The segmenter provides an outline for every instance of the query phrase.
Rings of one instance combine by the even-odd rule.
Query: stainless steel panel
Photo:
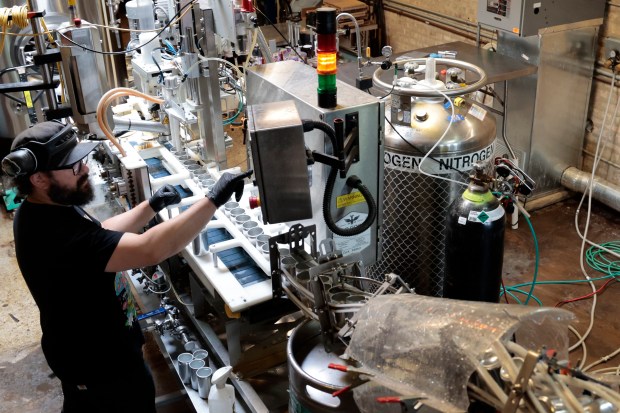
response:
[[[90,132],[98,131],[99,127],[95,126],[96,122],[95,114],[100,98],[108,89],[103,56],[100,54],[88,51],[73,45],[59,35],[58,41],[66,47],[61,47],[63,73],[65,74],[66,88],[73,111],[73,119],[80,127],[85,129],[90,123],[96,128]],[[75,42],[95,50],[101,50],[99,33],[95,27],[82,27],[63,32]]]
[[[367,232],[367,239],[352,237],[345,239],[333,237],[323,220],[322,203],[329,167],[317,164],[312,167],[312,181],[310,190],[312,201],[313,219],[299,222],[305,225],[317,225],[317,239],[333,238],[347,248],[358,241],[361,245],[356,246],[362,256],[364,265],[372,264],[377,259],[379,249],[377,241],[382,220],[381,206],[383,199],[383,165],[384,103],[372,96],[337,80],[337,93],[338,105],[334,110],[317,107],[317,75],[314,69],[299,62],[285,61],[249,68],[247,75],[247,100],[249,105],[287,100],[294,100],[298,111],[302,119],[321,120],[331,125],[336,118],[345,119],[346,114],[357,113],[359,121],[360,160],[349,169],[348,176],[357,175],[372,193],[379,208],[377,220]],[[330,212],[336,222],[351,213],[362,214],[368,210],[365,202],[337,209],[335,203],[336,197],[349,193],[351,189],[345,184],[346,179],[337,178],[333,194],[334,201]],[[316,130],[305,134],[305,144],[311,150],[331,153],[331,145],[321,131]]]
[[[562,171],[569,166],[579,167],[581,163],[581,149],[583,145],[598,36],[598,26],[561,31],[548,32],[541,36],[522,38],[513,35],[500,33],[498,41],[498,52],[522,59],[526,58],[538,65],[538,74],[507,82],[506,111],[506,133],[510,143],[518,150],[529,154],[529,158],[523,165],[526,171],[537,183],[537,189],[533,197],[539,197],[561,188],[560,180]]]
[[[252,157],[255,169],[255,174],[259,190],[264,221],[271,223],[294,221],[312,218],[312,211],[304,142],[304,131],[294,101],[286,101],[253,105],[248,108],[248,127],[251,137]]]

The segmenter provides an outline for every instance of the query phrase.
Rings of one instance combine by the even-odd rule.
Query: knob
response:
[[[249,200],[250,209],[254,209],[261,206],[260,199],[258,196],[251,196],[250,195]]]

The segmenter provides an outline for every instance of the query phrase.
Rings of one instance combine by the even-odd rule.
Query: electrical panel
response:
[[[481,24],[486,25],[524,37],[538,34],[541,29],[596,19],[601,19],[600,25],[604,16],[606,0],[479,0],[478,9],[478,20]]]

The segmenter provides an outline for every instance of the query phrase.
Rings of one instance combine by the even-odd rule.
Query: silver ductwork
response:
[[[592,197],[598,201],[620,212],[620,186],[614,184],[599,177],[595,177],[592,184]],[[591,174],[580,170],[574,167],[569,167],[562,172],[561,180],[561,184],[569,190],[575,191],[583,193],[587,190],[591,178]]]

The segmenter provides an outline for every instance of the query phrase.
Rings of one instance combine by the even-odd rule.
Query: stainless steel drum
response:
[[[480,105],[456,98],[451,99],[455,102],[455,114],[453,119],[450,106],[440,94],[430,91],[428,87],[397,87],[393,88],[390,104],[386,105],[386,122],[384,168],[384,189],[382,243],[382,259],[367,269],[372,278],[382,278],[384,274],[392,272],[401,276],[419,294],[438,296],[442,295],[445,260],[444,248],[447,210],[452,201],[463,192],[468,181],[467,174],[476,162],[493,160],[496,131],[495,117]],[[483,85],[486,77],[483,71],[475,66],[455,60],[437,59],[438,63],[478,72],[479,80],[469,87],[443,91],[448,96],[453,97],[474,91]],[[433,149],[422,165],[422,170],[432,176],[420,172],[420,161]],[[433,147],[447,129],[447,133],[437,146]],[[445,178],[464,183],[464,186],[440,178]],[[383,88],[391,88],[391,84],[383,83]],[[423,63],[425,59],[411,59]],[[379,79],[375,76],[375,85]]]
[[[303,413],[360,412],[353,399],[353,391],[346,391],[337,397],[333,397],[332,393],[343,388],[352,383],[354,378],[351,374],[328,368],[329,363],[348,365],[345,361],[337,357],[344,352],[345,345],[336,343],[331,353],[326,352],[321,341],[320,327],[318,322],[309,319],[296,327],[291,334],[287,346],[287,354],[290,392],[289,413]]]

